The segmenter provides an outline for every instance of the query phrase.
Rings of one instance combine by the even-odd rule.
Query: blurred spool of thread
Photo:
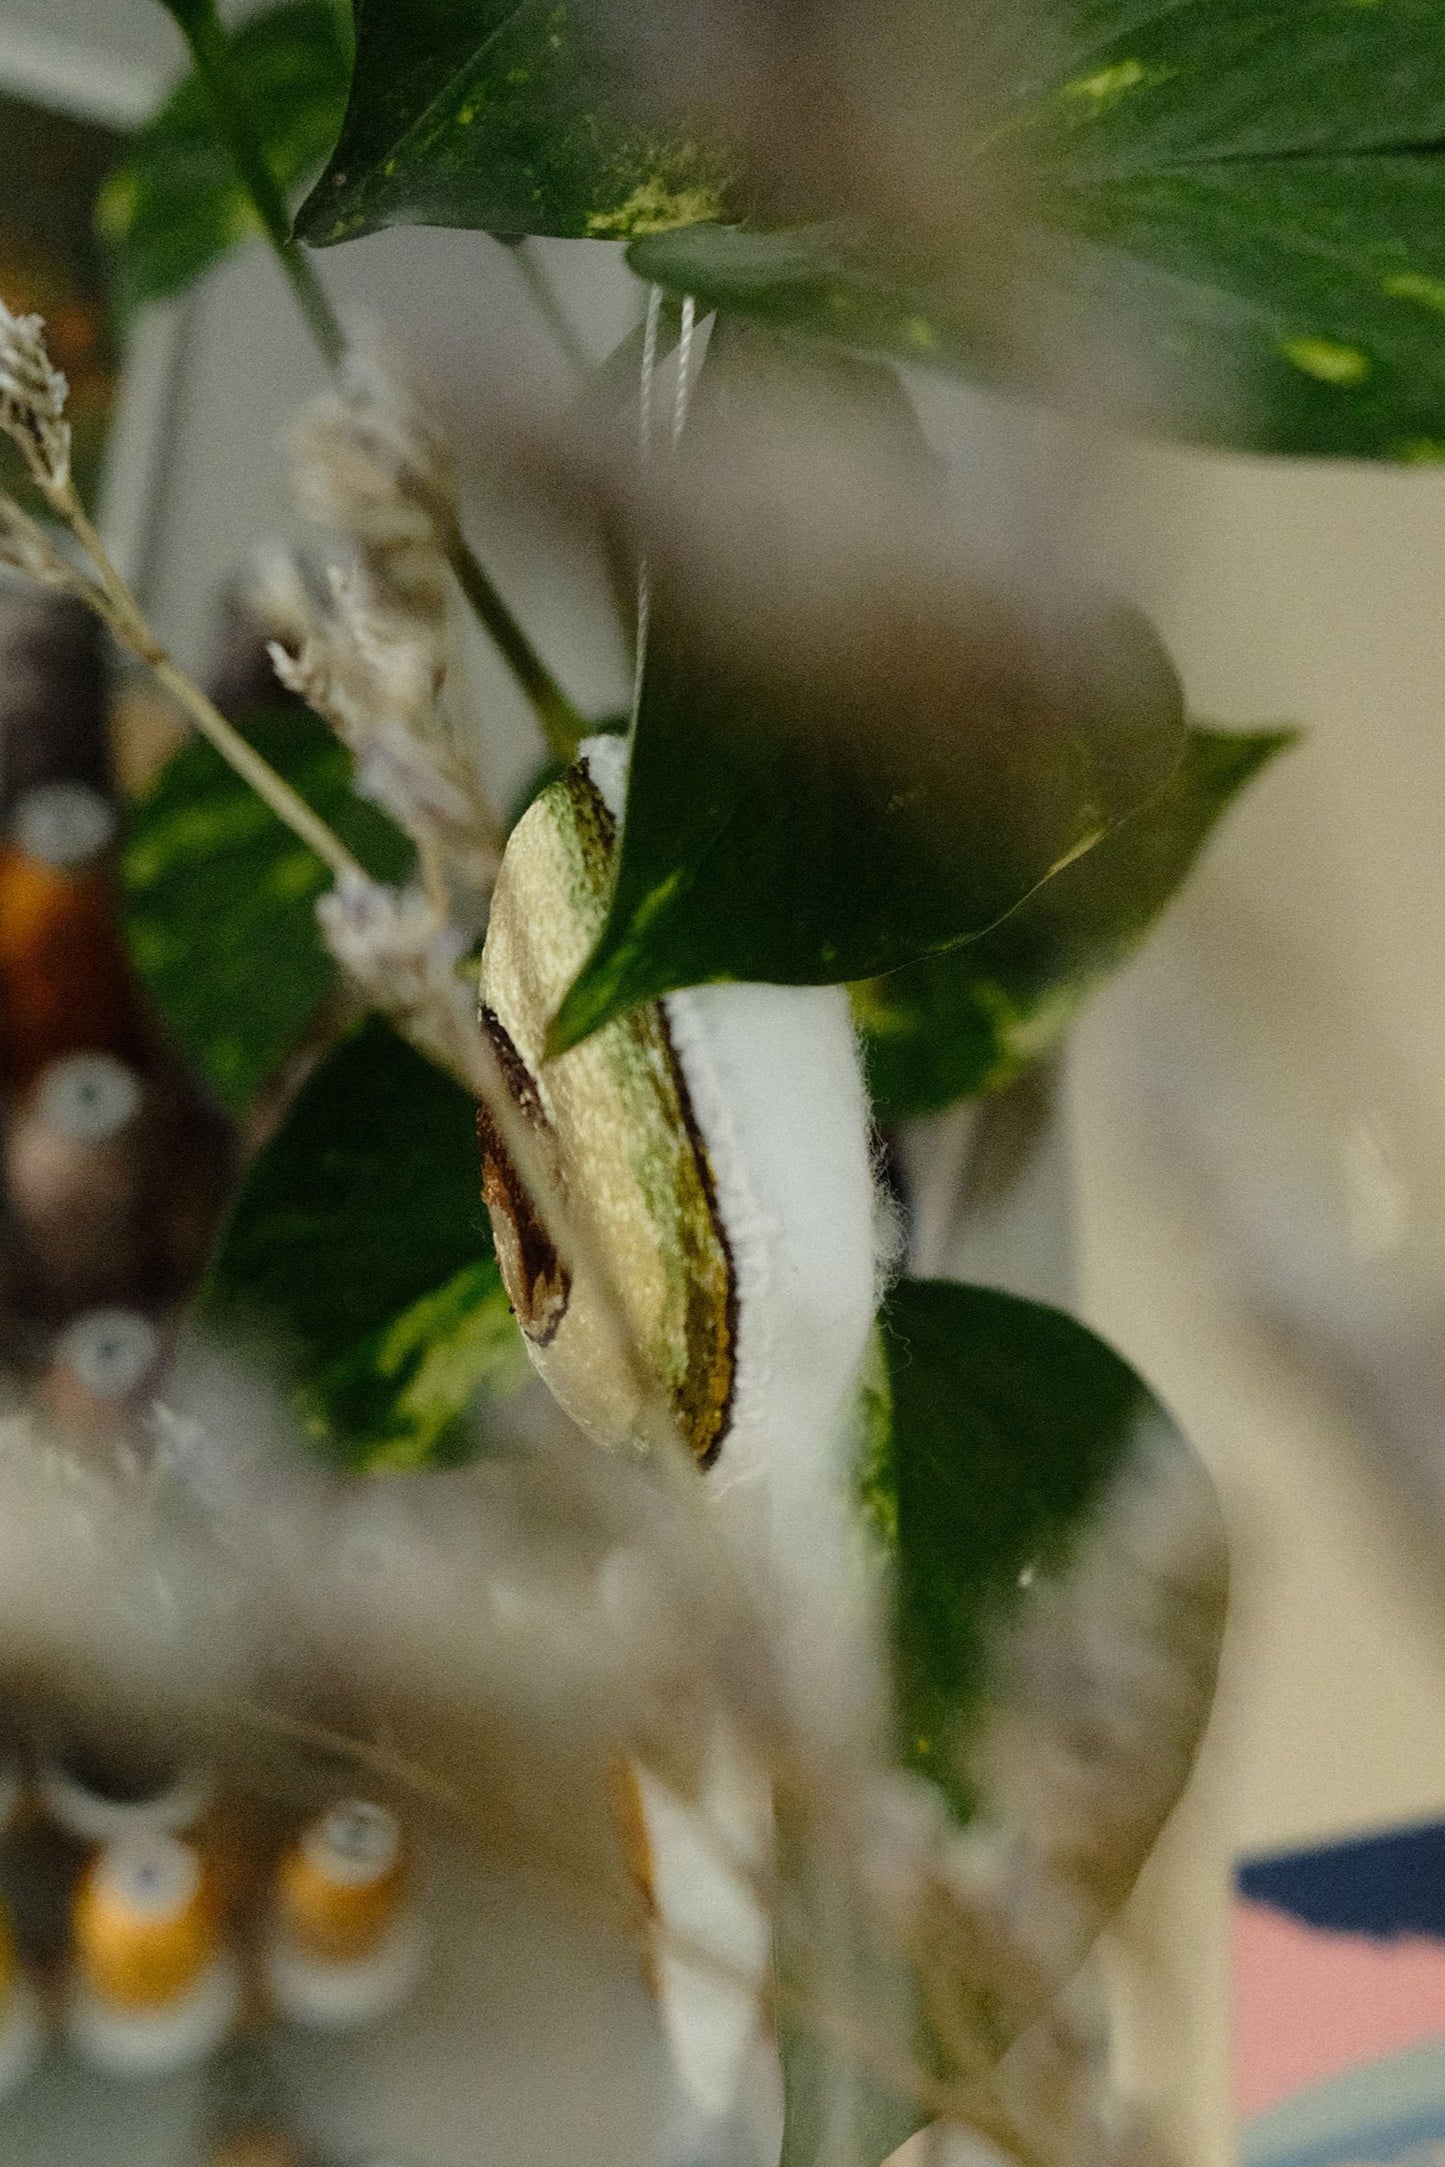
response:
[[[79,1434],[109,1435],[129,1420],[164,1356],[164,1326],[199,1278],[232,1184],[237,1154],[230,1123],[193,1081],[163,1030],[125,951],[114,863],[119,826],[107,732],[109,693],[103,646],[88,612],[65,596],[18,594],[0,582],[0,1289],[0,1348],[17,1369],[38,1377],[51,1414]]]
[[[88,1747],[77,1747],[42,1762],[37,1774],[38,1791],[45,1810],[64,1832],[87,1846],[113,1843],[128,1837],[153,1833],[183,1835],[193,1829],[211,1802],[214,1790],[213,1772],[204,1764],[160,1762],[135,1755],[123,1756]]]
[[[0,1057],[9,1089],[21,1089],[52,1062],[74,1052],[102,1048],[134,1061],[142,1051],[142,1017],[116,917],[108,850],[116,829],[113,807],[90,787],[59,782],[37,786],[14,808],[0,843]]]
[[[205,2157],[205,2167],[303,2167],[308,2156],[298,2139],[284,2131],[259,2126],[228,2133],[219,2138]]]
[[[8,1914],[0,1908],[0,2098],[7,2096],[24,2082],[40,2058],[46,2041],[39,1997],[23,1969]]]
[[[407,2001],[418,1983],[425,1951],[421,1922],[411,1902],[404,1842],[396,1817],[371,1801],[349,1800],[336,1804],[310,1824],[283,1856],[277,1872],[273,1917],[265,1958],[267,1987],[277,2011],[298,2024],[319,2029],[343,2029],[378,2021]]]
[[[241,2005],[240,1967],[224,1943],[198,1851],[173,1836],[157,1832],[126,1838],[103,1849],[82,1876],[76,1891],[72,1922],[73,1973],[66,2014],[66,2034],[73,2049],[94,2066],[111,2074],[139,2077],[164,2074],[200,2063],[218,2048],[237,2022]]]
[[[16,1744],[0,1743],[0,1837],[13,1826],[21,1815],[28,1787],[28,1774],[25,1756]]]
[[[15,806],[33,787],[63,777],[106,797],[110,787],[110,761],[103,720],[109,696],[105,636],[94,616],[78,598],[8,582],[0,584],[0,736],[5,750],[0,774],[0,826],[9,826]]]
[[[75,598],[0,587],[0,1068],[11,1090],[59,1055],[87,1044],[124,1045],[130,1028],[129,974],[114,915],[108,857],[118,832],[106,732],[108,689],[102,636],[90,613]]]
[[[5,1113],[0,1149],[10,1210],[25,1236],[37,1309],[58,1318],[91,1306],[172,1306],[189,1291],[204,1264],[229,1187],[233,1157],[228,1129],[218,1111],[192,1090],[177,1064],[156,1046],[142,1070],[102,1046],[91,1046],[50,1061],[13,1094]]]

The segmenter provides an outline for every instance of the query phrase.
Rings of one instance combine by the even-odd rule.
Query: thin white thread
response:
[[[653,285],[649,291],[645,323],[641,367],[639,414],[639,443],[642,462],[646,466],[651,451],[654,387],[663,292],[660,286]]]
[[[663,294],[660,286],[652,285],[649,290],[644,332],[639,393],[639,459],[644,472],[650,462],[656,365]],[[632,719],[635,726],[640,707],[647,650],[651,603],[651,584],[649,564],[645,553],[639,558],[635,655]]]
[[[696,305],[694,297],[687,295],[682,302],[679,343],[677,354],[677,378],[672,429],[672,444],[674,451],[679,444],[685,424],[691,385],[691,368],[696,315]]]
[[[639,400],[639,455],[644,471],[651,460],[653,448],[656,369],[663,295],[660,286],[650,287],[644,329]],[[671,426],[671,450],[676,451],[684,431],[692,387],[697,314],[695,297],[688,295],[682,300],[677,362],[677,374]],[[651,580],[649,563],[644,553],[639,564],[636,653],[632,716],[635,723],[640,706],[651,612]]]

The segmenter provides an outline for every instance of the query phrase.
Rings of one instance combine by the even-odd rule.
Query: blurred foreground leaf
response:
[[[359,1467],[413,1468],[465,1455],[475,1445],[463,1419],[481,1391],[509,1391],[531,1373],[501,1285],[481,1200],[474,1102],[377,1018],[358,1026],[327,1058],[300,1091],[284,1126],[250,1169],[202,1303],[206,1323],[262,1333],[290,1363],[301,1414],[314,1435],[335,1457]]]
[[[155,117],[137,133],[129,153],[107,182],[98,206],[99,228],[112,253],[114,290],[123,317],[181,292],[238,245],[261,231],[248,196],[215,129],[210,99],[198,75],[185,75]],[[344,107],[351,56],[350,12],[343,0],[285,0],[283,5],[249,16],[228,40],[233,75],[245,99],[247,123],[278,185],[287,193],[314,172],[335,141]]]
[[[553,1046],[561,1051],[635,1004],[682,986],[726,979],[818,985],[874,976],[984,933],[1060,866],[1087,849],[1158,789],[1184,748],[1183,698],[1173,668],[1148,622],[1130,608],[1014,588],[952,556],[957,536],[938,519],[930,457],[896,373],[887,366],[816,354],[731,326],[714,338],[680,467],[719,534],[712,559],[659,554],[613,891],[600,939],[557,1014]],[[750,445],[777,447],[753,485]],[[876,502],[857,483],[877,468]]]
[[[962,2124],[985,2133],[1011,2158],[1010,2085],[994,2090],[1003,2059],[1057,1997],[1099,1929],[1123,1903],[1188,1773],[1211,1701],[1225,1596],[1222,1532],[1210,1485],[1172,1421],[1125,1362],[1069,1316],[986,1288],[905,1280],[886,1300],[876,1365],[866,1387],[862,1501],[890,1570],[898,1755],[923,1790],[884,1785],[874,1837],[885,1872],[855,1884],[846,1859],[797,1812],[780,1820],[779,1867],[788,1891],[776,1947],[787,2103],[783,2157],[790,2167],[871,2167],[932,2117],[899,2074],[911,2068],[949,2089]],[[1054,2115],[1071,2127],[1073,2099],[1050,2092],[1043,2125],[1026,2086],[1023,2134],[1049,2129],[1041,2156],[1073,2156],[1055,2145]],[[798,2015],[817,2007],[848,2009],[871,2054]],[[931,1785],[940,1799],[941,1828],[924,1805]]]
[[[1178,1475],[1190,1510],[1214,1517],[1207,1481],[1177,1428],[1132,1368],[1098,1337],[1063,1313],[995,1290],[940,1281],[903,1281],[885,1304],[884,1333],[889,1410],[884,1447],[869,1468],[864,1501],[894,1548],[896,1568],[895,1632],[904,1756],[943,1788],[965,1817],[978,1806],[981,1778],[972,1764],[973,1736],[992,1696],[1012,1690],[1003,1648],[1071,1581],[1084,1574],[1132,1485],[1158,1484],[1162,1495]],[[1176,1736],[1150,1739],[1161,1786],[1180,1780],[1208,1699],[1206,1678],[1200,1692],[1181,1698]],[[1119,1631],[1124,1636],[1147,1621],[1121,1585]],[[1164,1611],[1156,1622],[1168,1633],[1176,1622]]]
[[[933,262],[911,261],[909,235],[823,212],[819,223],[771,232],[703,226],[638,241],[631,256],[639,276],[783,327],[1069,394],[1133,420],[1218,443],[1267,451],[1438,460],[1445,445],[1445,8],[1440,0],[1144,0],[1074,0],[995,87],[998,112],[973,168],[977,200],[987,202],[991,168],[1012,209],[997,244],[1010,263],[997,308],[979,313],[980,270],[944,248]]]
[[[121,868],[128,939],[135,962],[184,1050],[234,1113],[242,1113],[295,1049],[318,1010],[337,988],[337,971],[320,939],[313,906],[330,881],[327,871],[205,741],[193,737],[166,764],[146,798],[132,812]],[[323,817],[378,878],[397,881],[410,867],[410,847],[385,818],[351,792],[351,759],[326,726],[306,712],[251,717],[242,725],[253,744]]]
[[[1016,911],[979,940],[851,988],[877,1119],[894,1122],[933,1112],[967,1096],[1003,1087],[1054,1048],[1096,983],[1134,951],[1185,879],[1216,823],[1259,770],[1296,740],[1291,730],[1228,734],[1192,727],[1181,763],[1153,798],[1109,836],[1038,889]]]

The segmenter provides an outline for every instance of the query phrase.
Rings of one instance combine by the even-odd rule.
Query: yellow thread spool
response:
[[[101,1852],[82,1876],[76,1892],[73,1916],[74,1951],[80,1975],[97,2000],[119,2010],[139,2013],[167,2008],[185,1997],[219,1953],[221,1934],[198,1852],[171,1836],[152,1832],[121,1841]]]
[[[400,1827],[387,1809],[366,1800],[351,1800],[336,1805],[308,1826],[281,1860],[276,1881],[271,1929],[265,1948],[264,1968],[270,2003],[277,2014],[311,2029],[342,2030],[378,2021],[400,2006],[415,1990],[424,1965],[427,1938],[422,1921],[409,1900],[407,1863]]]
[[[407,1865],[400,1830],[394,1816],[384,1806],[353,1799],[334,1806],[305,1829],[280,1862],[276,1894],[279,1924],[297,1948],[327,1964],[348,1964],[363,1961],[377,1949],[397,1917],[407,1892]]]

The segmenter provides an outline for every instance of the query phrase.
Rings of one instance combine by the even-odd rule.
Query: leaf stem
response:
[[[590,727],[535,648],[505,600],[458,529],[453,529],[445,543],[448,560],[466,599],[498,649],[531,704],[553,759],[569,765]]]
[[[210,102],[214,123],[328,366],[335,368],[344,356],[347,341],[334,309],[310,260],[291,237],[289,210],[260,145],[247,122],[243,93],[233,71],[228,36],[217,15],[213,0],[164,0],[181,29]]]
[[[248,120],[243,93],[235,77],[227,34],[216,12],[215,0],[162,0],[182,32],[211,105],[215,125],[328,368],[336,369],[344,358],[348,342],[332,304],[306,252],[293,240],[287,204]],[[444,537],[446,556],[467,602],[501,654],[531,704],[553,758],[569,763],[589,727],[536,649],[457,526]]]

